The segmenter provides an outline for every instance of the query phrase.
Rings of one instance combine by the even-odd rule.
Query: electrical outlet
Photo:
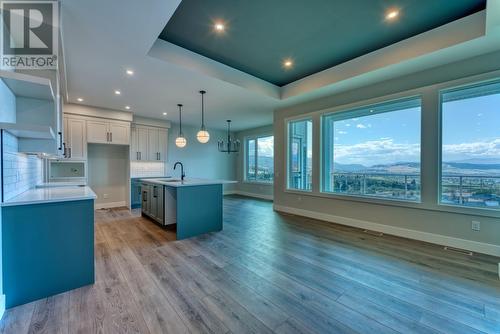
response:
[[[480,231],[480,222],[478,221],[472,221],[471,224],[471,229],[474,231]]]
[[[108,199],[109,195],[107,194],[103,194],[103,198],[106,199]]]

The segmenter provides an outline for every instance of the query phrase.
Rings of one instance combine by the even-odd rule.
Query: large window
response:
[[[468,207],[500,209],[500,82],[472,86],[465,88],[446,91],[441,94],[441,103],[442,129],[440,199],[442,204],[456,205]]]
[[[247,156],[246,161],[246,181],[253,182],[273,182],[274,178],[274,140],[273,136],[267,136],[263,137],[246,138],[246,152]]]
[[[308,118],[308,120],[292,121],[288,123],[288,177],[287,188],[291,189],[311,191],[312,187],[312,121]]]
[[[420,175],[421,98],[411,98],[361,108],[343,112],[337,112],[323,116],[322,121],[323,130],[322,181],[322,192],[346,195],[371,197],[411,201],[420,201],[421,180]]]

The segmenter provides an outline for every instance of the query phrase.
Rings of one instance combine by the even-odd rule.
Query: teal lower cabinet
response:
[[[221,231],[223,228],[223,197],[222,184],[216,184],[212,185],[206,185],[179,187],[170,189],[175,190],[176,214],[176,239],[179,240],[188,238],[211,232]],[[165,215],[170,215],[167,211]],[[168,211],[168,205],[166,202],[167,210]]]
[[[6,308],[9,308],[94,283],[94,200],[78,200],[63,202],[8,206],[2,207],[2,236],[3,288],[6,299]]]

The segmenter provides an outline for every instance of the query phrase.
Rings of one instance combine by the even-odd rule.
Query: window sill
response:
[[[273,186],[274,184],[274,182],[258,181],[257,181],[246,180],[241,183],[245,184],[249,184],[264,185]]]
[[[367,203],[367,204],[387,206],[398,207],[422,210],[459,214],[463,214],[473,216],[479,216],[491,218],[500,218],[500,211],[494,209],[468,208],[450,205],[440,204],[432,204],[421,202],[407,201],[403,200],[383,199],[362,196],[342,195],[330,194],[328,193],[289,189],[285,189],[285,193],[300,195],[304,195],[314,197],[351,202]]]

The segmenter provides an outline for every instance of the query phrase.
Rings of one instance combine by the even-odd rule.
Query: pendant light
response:
[[[231,138],[230,127],[231,120],[227,120],[227,141],[221,140],[218,141],[218,148],[219,152],[228,153],[228,154],[233,153],[235,153],[239,152],[240,148],[240,141],[236,139]]]
[[[176,146],[180,148],[186,147],[187,141],[182,132],[182,104],[178,104],[179,110],[179,134],[175,141]]]
[[[203,90],[202,89],[199,93],[201,94],[202,101],[201,102],[201,112],[202,120],[200,132],[199,130],[197,134],[197,139],[200,143],[204,144],[208,142],[210,138],[210,136],[204,125],[204,94],[207,92]]]

